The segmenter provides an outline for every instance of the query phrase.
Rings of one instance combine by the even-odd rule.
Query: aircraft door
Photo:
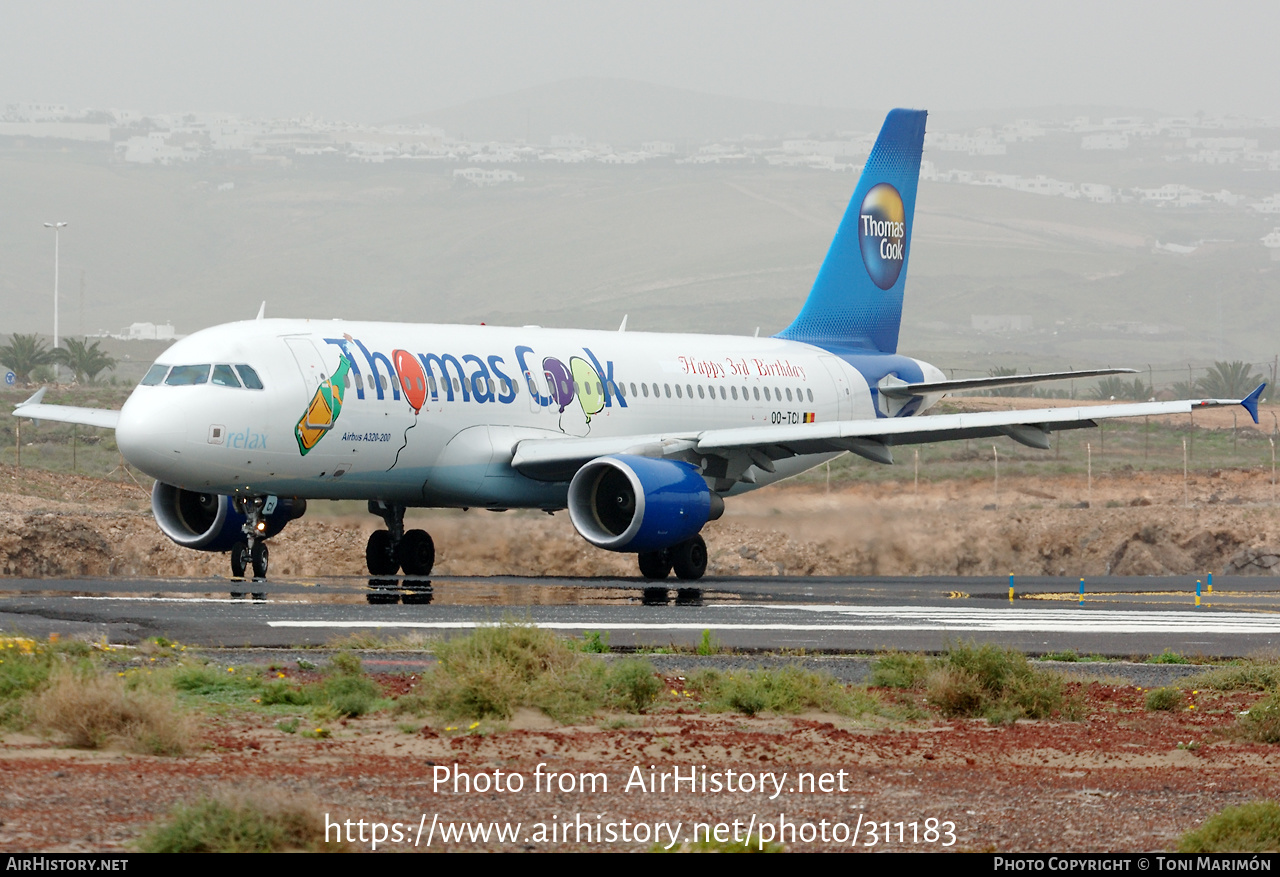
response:
[[[283,339],[288,347],[297,365],[302,378],[306,394],[309,395],[329,377],[331,370],[326,368],[321,354],[310,339],[304,336],[292,336]]]

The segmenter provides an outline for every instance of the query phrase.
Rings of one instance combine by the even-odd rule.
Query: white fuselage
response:
[[[160,383],[138,386],[123,408],[116,431],[121,451],[131,463],[162,482],[200,492],[382,500],[414,506],[563,508],[567,483],[532,480],[510,467],[514,446],[523,439],[696,433],[708,429],[876,418],[875,398],[862,373],[832,354],[811,345],[771,338],[470,326],[272,319],[228,324],[204,330],[177,342],[157,360],[157,365],[210,368],[213,377],[199,380],[200,368],[156,370]],[[738,489],[761,486],[830,459],[828,454],[779,460],[776,472]],[[250,365],[263,389],[246,388],[239,377],[217,383],[217,365]],[[940,370],[909,360],[929,379],[942,379]]]

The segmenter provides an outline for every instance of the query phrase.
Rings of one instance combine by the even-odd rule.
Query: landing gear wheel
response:
[[[370,574],[379,576],[388,575],[395,575],[399,570],[399,563],[396,559],[392,550],[390,533],[385,530],[375,530],[369,538],[366,548],[366,562]]]
[[[243,578],[251,560],[249,548],[244,541],[239,541],[233,544],[230,553],[231,573],[233,578]]]
[[[266,543],[258,541],[253,546],[250,552],[250,559],[254,579],[264,579],[267,575],[269,560],[269,550]]]
[[[397,549],[397,556],[405,574],[413,576],[429,576],[434,563],[435,551],[433,540],[427,532],[419,529],[406,531]]]
[[[667,578],[672,568],[672,562],[669,550],[662,550],[643,552],[638,553],[638,564],[641,575],[650,580],[659,580]]]
[[[700,579],[705,573],[707,567],[708,557],[705,542],[701,536],[695,536],[670,549],[674,571],[679,579],[688,581]]]

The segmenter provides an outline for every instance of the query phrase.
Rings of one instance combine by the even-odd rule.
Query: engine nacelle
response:
[[[176,543],[188,548],[205,551],[228,551],[235,542],[244,538],[242,528],[247,517],[236,509],[229,496],[185,490],[156,480],[152,493],[152,508],[155,519],[163,532]],[[306,512],[306,500],[280,497],[270,514],[265,515],[266,528],[259,538],[267,538],[280,532],[289,521],[300,517]]]
[[[719,518],[724,508],[723,498],[711,491],[695,467],[684,462],[627,455],[614,455],[598,458],[581,467],[572,480],[568,492],[568,509],[574,526],[585,539],[598,547],[615,551],[640,552],[668,548],[696,535],[708,521]]]

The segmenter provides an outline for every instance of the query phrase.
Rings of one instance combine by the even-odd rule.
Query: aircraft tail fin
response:
[[[809,295],[798,317],[776,337],[809,343],[828,348],[896,353],[927,112],[918,110],[894,109],[889,113],[865,165],[863,173]]]

